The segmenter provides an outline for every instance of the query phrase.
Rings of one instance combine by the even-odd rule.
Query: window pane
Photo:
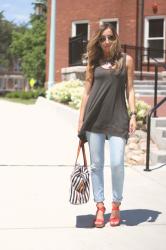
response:
[[[150,51],[150,56],[156,58],[164,58],[163,45],[164,45],[163,40],[149,40],[149,48],[153,50]]]
[[[83,35],[85,39],[87,39],[88,31],[88,24],[87,23],[84,23],[80,24],[76,24],[76,36],[81,35]]]
[[[115,29],[117,32],[117,21],[111,21],[109,22],[104,22],[104,24],[111,24]]]
[[[163,34],[164,30],[163,32],[164,20],[162,19],[151,19],[153,20],[149,20],[149,37],[163,37]]]

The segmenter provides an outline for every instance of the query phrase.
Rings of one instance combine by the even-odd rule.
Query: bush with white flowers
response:
[[[78,87],[74,89],[71,90],[71,101],[69,103],[70,106],[74,108],[79,109],[81,104],[82,97],[84,89],[84,88],[85,87],[82,86]]]
[[[50,91],[50,99],[66,104],[68,104],[75,108],[79,108],[80,100],[83,93],[83,82],[79,80],[71,80],[69,81],[64,81],[60,83],[55,84],[49,91]]]

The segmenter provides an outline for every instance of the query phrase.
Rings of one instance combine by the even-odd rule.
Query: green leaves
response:
[[[10,47],[11,53],[17,57],[20,60],[21,64],[21,68],[25,76],[29,79],[34,78],[40,82],[44,84],[45,80],[45,64],[46,42],[46,18],[42,16],[39,17],[33,16],[31,18],[31,26],[29,27],[24,30],[13,31],[12,36],[12,43]]]
[[[12,56],[10,52],[9,47],[11,43],[12,39],[12,32],[15,27],[16,27],[13,23],[6,20],[5,19],[3,13],[3,11],[1,11],[0,14],[0,66],[3,68],[9,68],[11,64],[11,60]]]
[[[137,118],[137,122],[138,121],[144,120],[147,115],[149,110],[150,110],[150,105],[149,105],[142,100],[137,100],[136,103]]]

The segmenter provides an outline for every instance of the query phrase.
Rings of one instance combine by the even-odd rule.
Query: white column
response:
[[[56,35],[55,37],[56,29],[56,0],[51,0],[51,12],[50,29],[50,38],[49,55],[49,61],[48,84],[48,90],[55,82],[55,56],[56,40],[55,42]]]

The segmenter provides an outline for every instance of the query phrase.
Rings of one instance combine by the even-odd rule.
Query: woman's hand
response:
[[[130,135],[134,134],[135,131],[137,126],[136,120],[136,116],[134,115],[132,116],[131,116],[129,124],[129,133]]]

